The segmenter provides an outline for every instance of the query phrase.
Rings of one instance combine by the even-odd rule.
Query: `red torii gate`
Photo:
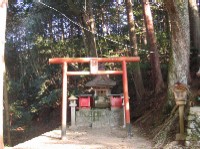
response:
[[[131,132],[130,115],[129,101],[128,90],[127,70],[126,63],[129,62],[139,62],[141,58],[137,57],[123,57],[103,58],[97,58],[93,57],[91,58],[53,58],[49,59],[49,63],[52,64],[62,64],[63,73],[62,96],[62,116],[61,125],[62,123],[61,130],[61,137],[62,139],[66,138],[66,134],[67,116],[67,76],[78,75],[103,75],[107,74],[118,75],[122,75],[123,83],[123,87],[125,112],[126,128],[127,126],[128,135],[131,136]],[[98,70],[98,65],[99,61],[100,63],[113,62],[121,62],[122,64],[122,70]],[[90,63],[90,71],[69,71],[67,70],[68,66],[68,63]]]

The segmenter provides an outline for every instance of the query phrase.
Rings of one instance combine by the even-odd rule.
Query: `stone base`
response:
[[[123,108],[119,107],[111,107],[111,110],[114,111],[121,110]]]
[[[182,141],[186,139],[186,135],[184,134],[179,134],[181,133],[177,134],[176,135],[176,141]]]
[[[82,110],[76,111],[76,126],[84,126],[96,128],[109,127],[118,127],[123,125],[123,111],[122,107],[121,109],[117,108],[119,109],[111,109],[113,110],[105,109],[98,109]]]

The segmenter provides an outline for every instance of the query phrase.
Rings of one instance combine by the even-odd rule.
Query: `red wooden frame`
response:
[[[113,58],[53,58],[49,59],[49,63],[52,64],[62,64],[63,68],[63,76],[62,95],[62,123],[61,137],[62,139],[66,138],[66,133],[67,113],[67,76],[78,75],[103,75],[105,74],[120,75],[121,73],[123,81],[123,86],[125,113],[126,126],[128,127],[128,135],[131,135],[130,112],[129,100],[128,93],[128,89],[127,70],[126,63],[129,62],[139,62],[141,58],[137,57],[115,57]],[[91,71],[93,70],[87,71],[68,71],[67,69],[68,65],[66,64],[71,63],[92,63],[95,61],[99,63],[114,62],[122,63],[122,70],[113,71],[111,70],[103,70]]]

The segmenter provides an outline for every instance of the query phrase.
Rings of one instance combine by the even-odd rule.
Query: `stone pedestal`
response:
[[[176,140],[179,141],[187,139],[186,138],[186,136],[184,130],[184,104],[180,105],[179,106],[179,119],[180,133],[176,134]]]
[[[77,104],[76,103],[77,98],[73,97],[74,98],[71,97],[69,98],[70,102],[69,106],[71,107],[71,124],[70,128],[75,128],[76,126],[76,121],[75,123],[76,116],[76,112],[75,114],[76,110],[75,112]]]
[[[82,126],[96,128],[113,127],[119,127],[123,125],[123,110],[122,108],[120,109],[113,110],[105,109],[81,109],[78,111],[76,111],[76,125],[77,127]]]

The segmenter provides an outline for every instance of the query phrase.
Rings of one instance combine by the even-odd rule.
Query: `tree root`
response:
[[[153,109],[149,111],[145,114],[139,118],[134,122],[135,124],[145,122],[147,118],[148,119],[149,118],[151,114],[156,110],[154,109]]]
[[[177,107],[175,106],[171,113],[170,117],[166,120],[164,124],[159,127],[154,134],[156,134],[153,139],[153,140],[155,143],[154,149],[155,148],[162,148],[164,145],[168,140],[169,136],[168,136],[171,129],[173,129],[171,128],[176,126],[174,126],[176,119],[177,121],[178,115],[179,117]]]

